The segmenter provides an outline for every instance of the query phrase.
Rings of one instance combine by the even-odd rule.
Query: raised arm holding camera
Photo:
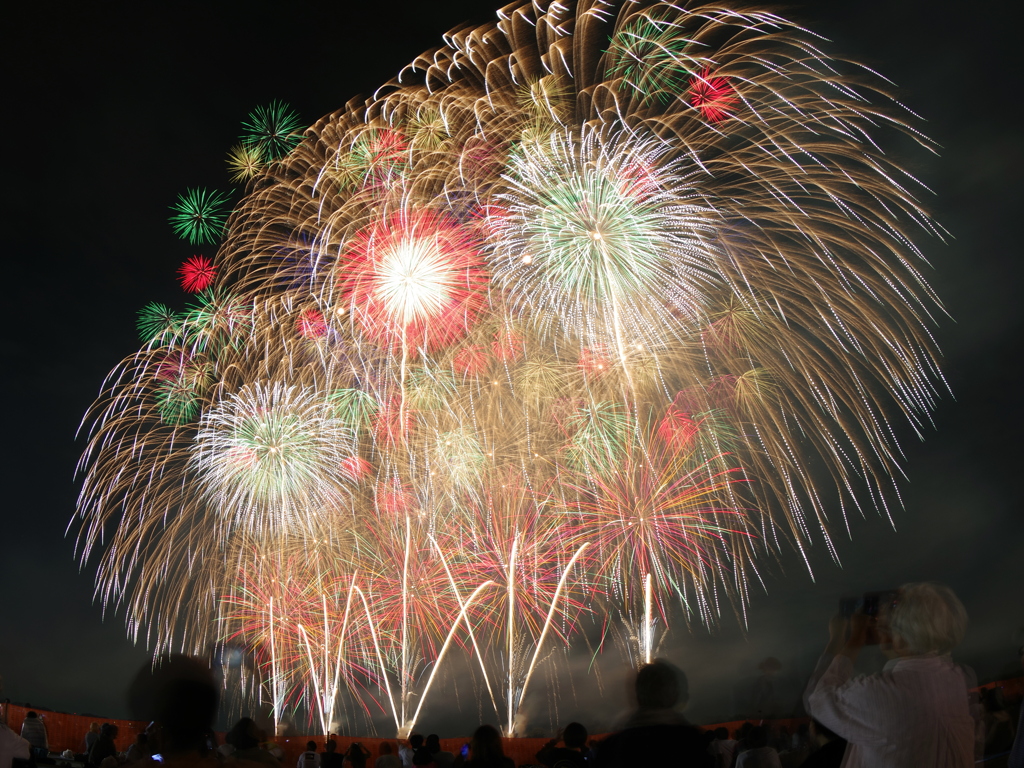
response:
[[[976,752],[976,713],[972,711],[968,689],[974,685],[973,674],[952,662],[950,652],[963,638],[967,623],[966,610],[949,588],[931,583],[907,584],[896,593],[874,593],[885,596],[874,610],[867,595],[863,607],[847,619],[841,615],[832,619],[829,626],[830,640],[804,695],[810,715],[849,742],[843,768],[967,768],[974,765]],[[891,661],[876,675],[853,677],[854,662],[865,644],[881,642]]]

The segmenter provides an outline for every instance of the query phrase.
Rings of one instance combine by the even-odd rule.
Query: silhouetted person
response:
[[[612,768],[640,766],[677,766],[681,768],[713,766],[713,758],[707,752],[708,740],[675,709],[676,705],[685,706],[688,700],[688,684],[685,675],[666,662],[659,660],[645,666],[637,673],[635,684],[637,708],[622,730],[599,743],[596,753],[596,765],[600,768]]]
[[[468,759],[464,759],[461,754],[455,757],[454,768],[508,768],[515,768],[515,762],[504,754],[500,732],[493,726],[485,724],[478,727],[474,732],[469,745]]]
[[[10,729],[7,724],[7,708],[10,699],[5,701],[0,719],[0,768],[11,768],[12,762],[16,759],[20,761],[29,761],[31,757],[31,745],[28,741]]]
[[[436,768],[452,768],[455,757],[453,753],[441,749],[440,741],[437,734],[429,734],[426,738],[424,745],[431,755]]]
[[[766,726],[755,726],[749,733],[746,739],[746,749],[737,756],[735,764],[736,768],[781,768],[781,764],[778,751],[769,745],[769,732]]]
[[[986,758],[1011,751],[1014,741],[1014,724],[1006,706],[1005,699],[1001,688],[991,688],[985,690],[982,700],[983,710],[983,720],[985,732],[984,754]]]
[[[1022,703],[1015,739],[1007,764],[1009,768],[1024,768],[1024,703]],[[1022,668],[1024,666],[1024,645],[1018,651]]]
[[[399,747],[398,754],[403,764],[404,768],[412,768],[413,764],[413,758],[415,751],[423,746],[424,738],[421,734],[414,733],[409,736],[406,744]]]
[[[116,725],[109,723],[104,723],[101,727],[99,736],[89,753],[88,759],[88,763],[98,768],[102,765],[104,759],[117,756],[118,752],[114,739],[117,737],[118,729]]]
[[[536,755],[537,761],[548,768],[586,768],[587,764],[584,753],[588,736],[586,728],[578,722],[572,722],[554,739],[550,740]],[[563,742],[565,746],[558,747],[559,742]]]
[[[969,703],[968,690],[974,686],[973,675],[951,662],[950,652],[963,638],[967,624],[966,610],[950,588],[930,583],[907,584],[898,592],[893,605],[880,612],[878,619],[857,612],[849,623],[837,616],[830,624],[830,641],[807,688],[806,707],[811,716],[848,741],[844,768],[969,768],[974,765],[976,720]],[[853,677],[853,664],[872,628],[890,639],[893,658],[878,675]]]
[[[128,748],[125,758],[125,763],[132,763],[137,762],[149,756],[147,745],[148,739],[147,735],[143,732],[137,734],[135,741]]]
[[[84,736],[85,748],[84,754],[88,755],[92,747],[98,739],[100,734],[100,726],[98,722],[91,722],[89,730]]]
[[[802,764],[800,768],[840,768],[842,763],[846,748],[846,741],[817,721],[811,721],[810,732],[813,750]]]
[[[328,738],[325,744],[325,750],[320,755],[320,768],[342,768],[344,760],[343,756],[337,752],[337,741],[332,738]]]
[[[35,711],[29,711],[24,718],[21,729],[21,736],[28,741],[37,757],[45,757],[48,753],[48,741],[46,728],[42,720]]]
[[[281,762],[269,752],[260,748],[263,732],[251,718],[243,717],[226,734],[225,741],[234,747],[234,752],[226,759],[224,763],[241,763],[250,762],[268,766],[272,768],[279,768]]]
[[[382,741],[378,748],[378,757],[375,762],[375,768],[402,768],[402,761],[397,755],[393,753],[393,748],[391,742],[387,741]]]
[[[308,741],[306,745],[306,749],[299,757],[297,761],[297,768],[320,768],[321,764],[320,757],[316,750],[316,743],[313,741]]]
[[[728,729],[724,727],[717,727],[714,732],[714,740],[708,745],[708,753],[712,756],[714,768],[730,768],[733,764],[733,758],[737,745],[737,741],[729,737]]]
[[[354,768],[365,768],[367,760],[371,757],[371,753],[359,742],[353,742],[345,754],[346,761]]]
[[[219,763],[208,747],[208,739],[218,707],[218,688],[208,664],[195,658],[181,655],[172,655],[158,661],[155,667],[146,664],[136,675],[129,689],[129,704],[137,719],[153,720],[151,726],[146,729],[146,750],[152,754],[159,754],[160,762],[150,758],[142,758],[135,765],[151,768],[161,765],[166,767],[205,766],[215,768]],[[98,744],[103,743],[104,724]]]
[[[434,768],[433,756],[425,744],[414,750],[412,761],[414,768]]]

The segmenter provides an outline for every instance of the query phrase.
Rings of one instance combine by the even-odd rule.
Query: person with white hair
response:
[[[805,703],[811,716],[848,741],[843,768],[967,768],[975,764],[977,713],[972,710],[969,689],[975,684],[972,672],[951,662],[950,652],[963,640],[967,625],[967,615],[963,605],[950,588],[935,583],[904,584],[890,604],[881,608],[877,618],[856,612],[849,621],[836,616],[830,624],[830,640],[807,689]],[[891,658],[879,674],[853,677],[853,665],[871,630],[877,632]]]

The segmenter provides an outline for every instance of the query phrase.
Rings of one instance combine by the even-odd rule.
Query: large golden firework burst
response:
[[[571,642],[590,613],[618,621],[637,661],[650,655],[658,626],[675,616],[715,624],[726,601],[742,614],[759,557],[824,541],[849,507],[890,510],[900,454],[891,420],[925,425],[941,380],[929,326],[938,302],[922,276],[918,236],[940,234],[916,199],[921,187],[879,148],[897,133],[933,149],[878,76],[821,53],[812,34],[770,12],[671,3],[537,0],[503,7],[492,24],[456,29],[376,93],[318,121],[286,155],[233,160],[248,193],[231,216],[206,289],[183,314],[154,305],[141,321],[146,344],[113,371],[91,413],[79,509],[81,558],[99,555],[97,591],[161,650],[242,641],[254,654],[277,714],[301,705],[330,725],[340,690],[382,701],[401,732],[410,729],[447,653],[473,648],[491,700],[510,730],[544,643]]]

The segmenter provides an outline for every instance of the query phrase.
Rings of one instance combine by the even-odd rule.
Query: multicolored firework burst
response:
[[[224,195],[191,189],[174,208],[174,228],[191,242],[221,241],[215,256],[186,262],[182,286],[197,293],[183,312],[151,303],[138,316],[142,347],[113,371],[91,413],[78,510],[82,561],[98,554],[97,595],[125,611],[132,636],[145,633],[156,651],[240,642],[255,660],[250,691],[262,691],[279,718],[300,710],[327,730],[339,718],[389,712],[399,733],[411,729],[452,654],[465,654],[509,732],[517,728],[522,700],[553,662],[552,645],[583,643],[592,624],[617,627],[631,660],[644,661],[669,627],[746,615],[749,577],[787,551],[831,544],[831,531],[850,507],[893,513],[900,454],[894,421],[922,431],[942,387],[930,325],[939,304],[921,273],[920,234],[942,235],[917,199],[918,186],[881,148],[894,132],[933,150],[877,74],[825,55],[811,34],[773,13],[712,6],[582,0],[574,6],[537,0],[506,6],[492,25],[457,30],[369,100],[327,116],[300,135],[298,119],[277,101],[252,113],[229,165],[239,181],[259,177],[227,221]]]

